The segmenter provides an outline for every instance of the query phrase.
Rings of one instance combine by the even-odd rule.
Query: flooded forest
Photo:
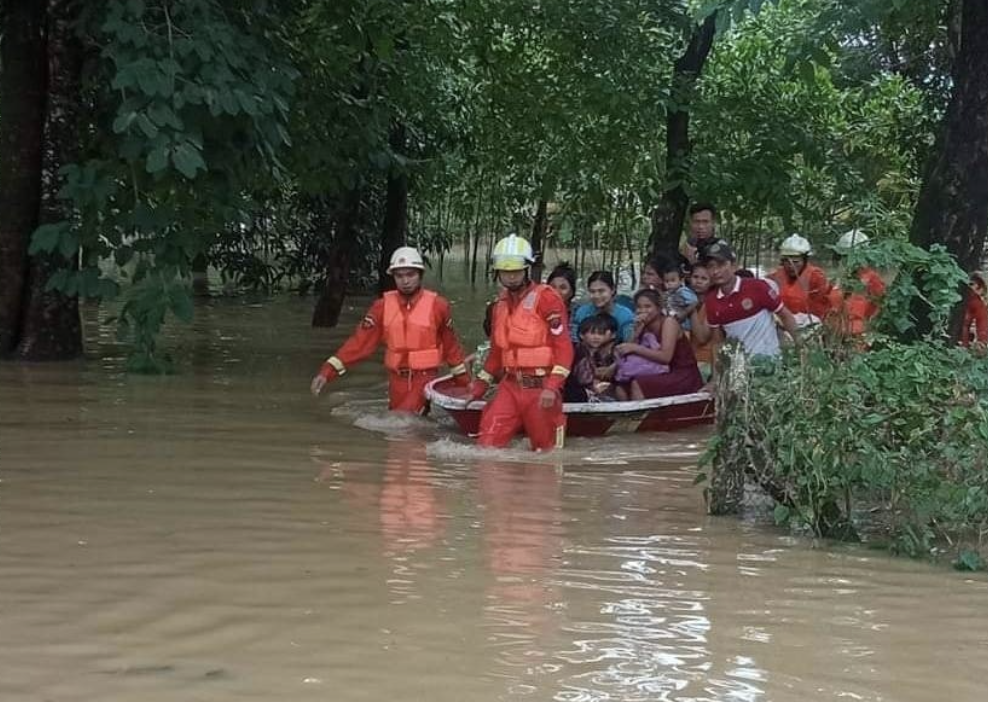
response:
[[[967,311],[984,307],[988,221],[988,5],[982,0],[895,2],[853,0],[0,0],[0,701],[11,702],[226,700],[629,701],[982,700],[988,654],[988,340]],[[705,422],[643,431],[643,414],[626,414],[601,436],[568,436],[556,451],[532,451],[521,436],[503,448],[480,448],[449,405],[421,414],[388,411],[394,381],[417,373],[379,353],[328,373],[332,382],[315,398],[309,384],[351,337],[374,327],[373,307],[403,294],[398,271],[421,270],[418,280],[441,295],[466,355],[467,381],[483,378],[482,358],[500,343],[496,299],[507,299],[512,271],[534,288],[560,263],[573,266],[575,303],[594,299],[587,276],[607,273],[617,298],[646,290],[649,266],[681,255],[685,274],[706,263],[693,213],[707,211],[723,264],[761,281],[788,264],[793,240],[832,282],[835,306],[868,292],[860,270],[873,269],[883,291],[857,337],[829,333],[829,322],[786,336],[770,367],[748,357],[729,324],[704,373]],[[529,376],[506,364],[507,382],[562,404],[545,373]],[[507,241],[531,244],[531,254],[502,248]],[[570,328],[549,315],[549,333]],[[713,287],[701,301],[732,294]]]

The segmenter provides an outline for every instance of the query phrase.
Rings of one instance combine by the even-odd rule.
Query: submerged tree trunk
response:
[[[544,240],[547,229],[548,221],[547,207],[548,203],[547,199],[543,197],[538,202],[532,228],[531,237],[531,244],[533,249],[535,262],[532,267],[531,275],[532,279],[539,283],[542,279],[542,274],[544,263]]]
[[[689,134],[689,128],[691,104],[697,81],[712,47],[715,32],[717,11],[707,16],[703,23],[695,28],[685,52],[675,62],[673,72],[673,105],[667,113],[665,190],[651,217],[651,252],[656,253],[677,251],[690,199],[686,187],[689,175],[692,146]]]
[[[46,60],[45,3],[38,0],[4,0],[0,5],[3,33],[0,49],[0,166],[0,355],[7,355],[15,349],[20,335],[20,323],[28,269],[27,252],[31,235],[38,225],[40,215],[47,72]]]
[[[392,253],[406,242],[408,223],[408,176],[403,168],[392,165],[388,173],[385,215],[381,240],[381,250],[378,271],[378,287],[381,292],[394,288],[393,277],[387,274]],[[401,154],[405,145],[405,129],[403,125],[397,124],[392,128],[389,140],[392,151],[396,154]]]
[[[192,278],[193,294],[198,297],[210,297],[210,290],[208,276],[208,259],[204,253],[198,253],[192,261]]]
[[[318,223],[324,230],[333,232],[333,244],[326,267],[326,279],[317,301],[312,320],[312,327],[334,327],[338,324],[346,296],[351,261],[357,247],[357,224],[359,220],[362,192],[356,189],[349,193],[338,213],[323,212]],[[320,203],[320,207],[325,208],[326,204]]]
[[[48,90],[43,169],[43,190],[40,223],[45,224],[72,219],[72,211],[57,195],[61,182],[58,174],[61,167],[78,160],[78,128],[83,119],[83,108],[80,102],[83,49],[75,30],[75,21],[82,7],[81,0],[52,2],[48,27]],[[67,265],[78,267],[78,256],[74,254],[70,263],[57,253],[44,253],[31,256],[26,297],[23,306],[17,356],[25,360],[60,360],[78,357],[83,353],[82,334],[78,298],[46,289],[50,276]]]
[[[963,0],[961,11],[960,42],[953,69],[953,90],[933,154],[927,165],[912,224],[910,237],[913,244],[926,248],[933,244],[943,244],[965,270],[970,272],[979,267],[983,255],[988,224],[988,3],[984,0]],[[920,334],[929,331],[928,315],[916,314]],[[959,337],[961,316],[956,313],[951,332],[955,339]]]

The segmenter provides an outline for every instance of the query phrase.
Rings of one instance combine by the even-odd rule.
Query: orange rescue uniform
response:
[[[975,290],[969,289],[967,298],[960,341],[963,346],[968,347],[975,343],[988,344],[988,306],[980,295]]]
[[[784,267],[780,266],[768,276],[778,284],[780,297],[788,310],[794,314],[804,313],[813,315],[823,320],[831,309],[831,294],[832,286],[822,269],[807,262],[797,279],[791,279]]]
[[[419,413],[426,408],[425,385],[437,376],[439,367],[445,361],[460,384],[465,385],[468,381],[464,361],[465,355],[454,330],[448,301],[433,291],[420,290],[408,299],[397,291],[390,291],[374,302],[357,328],[336,353],[323,364],[320,373],[328,382],[348,372],[348,368],[370,356],[383,340],[386,346],[384,364],[389,372],[389,410]]]
[[[831,293],[831,303],[838,329],[848,336],[861,336],[866,330],[868,321],[875,317],[879,310],[878,302],[885,293],[886,287],[878,273],[872,269],[867,267],[859,270],[857,276],[864,287],[864,293],[855,292],[845,295],[839,287],[835,286]]]
[[[525,289],[513,294],[505,290],[494,304],[492,316],[492,346],[479,380],[489,384],[499,375],[502,379],[492,400],[486,405],[481,418],[479,444],[486,447],[502,447],[507,445],[520,429],[524,429],[533,450],[545,450],[562,446],[565,427],[561,391],[573,363],[574,351],[569,337],[566,305],[555,291],[547,285],[530,283]],[[551,390],[557,395],[553,405],[545,409],[540,404],[543,390]]]

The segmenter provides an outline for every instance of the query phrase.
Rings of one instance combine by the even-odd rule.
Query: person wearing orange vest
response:
[[[831,292],[831,307],[832,311],[828,323],[844,336],[861,337],[867,329],[869,321],[877,315],[880,309],[879,303],[886,290],[885,283],[875,270],[865,265],[853,272],[863,286],[863,292],[842,291],[839,286],[834,286]],[[836,244],[835,249],[839,255],[846,256],[854,247],[866,245],[869,237],[858,230],[851,230],[842,235]]]
[[[966,299],[960,342],[962,346],[969,347],[974,346],[983,349],[988,345],[988,306],[985,301],[984,296],[986,289],[986,280],[980,272],[973,272],[970,278],[970,284]]]
[[[311,392],[317,396],[328,383],[345,374],[350,367],[371,355],[383,341],[386,347],[384,364],[389,372],[389,410],[421,414],[426,408],[425,386],[437,376],[439,367],[445,362],[460,386],[469,385],[464,352],[453,328],[449,302],[435,292],[421,288],[425,266],[421,255],[413,248],[403,246],[394,252],[387,272],[394,277],[397,289],[386,293],[373,303],[356,330],[334,355],[329,357],[311,383]]]
[[[830,311],[831,302],[830,297],[832,286],[823,270],[809,262],[812,249],[810,242],[799,234],[793,234],[785,239],[780,246],[780,266],[767,277],[778,285],[781,300],[788,310],[797,316],[797,320],[805,319],[810,323],[820,323]],[[797,315],[808,315],[801,318]]]
[[[492,345],[483,369],[471,386],[470,399],[481,399],[496,378],[501,378],[495,394],[483,409],[478,444],[484,447],[505,447],[519,431],[525,429],[532,450],[549,450],[562,447],[565,429],[561,392],[572,365],[574,353],[569,337],[566,305],[552,287],[531,282],[529,268],[534,259],[530,244],[523,238],[512,235],[497,242],[493,254],[494,270],[504,290],[494,304],[492,316]]]

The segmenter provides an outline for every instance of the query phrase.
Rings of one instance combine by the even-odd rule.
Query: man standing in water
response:
[[[784,306],[777,291],[764,280],[737,276],[736,254],[726,241],[717,240],[705,248],[704,260],[712,285],[701,301],[707,315],[699,315],[699,308],[692,313],[692,333],[697,342],[703,344],[712,340],[718,344],[727,339],[738,339],[749,356],[756,357],[776,358],[782,355],[774,318],[778,316],[784,328],[796,339],[797,325],[793,314]]]
[[[494,304],[492,318],[492,347],[482,371],[474,382],[470,394],[472,399],[480,399],[497,376],[501,377],[496,394],[483,410],[478,445],[486,447],[504,447],[522,427],[533,450],[548,450],[562,447],[565,428],[561,391],[572,365],[574,352],[569,338],[566,306],[553,288],[530,280],[529,270],[534,258],[530,242],[512,234],[496,243],[493,253],[493,269],[504,290]]]
[[[706,202],[697,202],[689,208],[689,222],[690,232],[687,239],[680,248],[680,253],[688,260],[691,265],[699,262],[702,258],[702,251],[704,247],[716,239],[716,228],[717,210],[713,204]]]
[[[329,357],[311,383],[311,392],[317,396],[329,382],[345,374],[348,368],[370,356],[382,341],[386,344],[384,363],[389,372],[389,410],[420,413],[426,408],[425,385],[437,376],[439,366],[445,361],[458,383],[465,387],[469,382],[462,348],[453,327],[449,302],[434,292],[421,288],[425,266],[419,251],[409,247],[400,247],[393,253],[387,273],[394,277],[397,290],[387,292],[371,306],[358,327],[334,356]]]

